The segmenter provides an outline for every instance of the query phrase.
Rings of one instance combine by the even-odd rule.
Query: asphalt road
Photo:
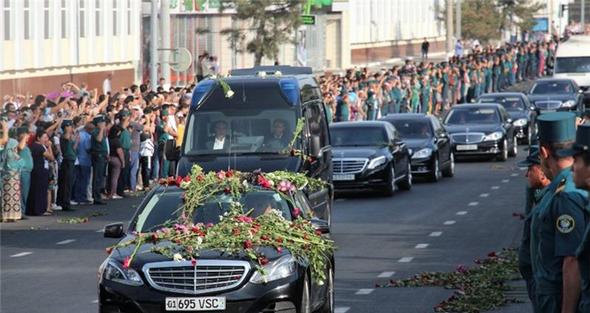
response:
[[[512,217],[513,212],[521,210],[524,204],[524,174],[514,166],[515,161],[524,157],[522,150],[518,157],[505,163],[481,161],[457,163],[456,177],[444,179],[438,183],[417,182],[410,192],[398,192],[391,198],[362,193],[338,199],[335,204],[333,223],[333,235],[338,247],[336,258],[336,291],[337,313],[352,312],[432,312],[432,307],[450,295],[452,291],[437,288],[399,289],[375,289],[375,283],[395,278],[404,278],[423,271],[453,271],[458,264],[471,265],[474,258],[485,256],[488,252],[518,245],[521,222]],[[100,232],[106,223],[129,220],[140,198],[111,201],[107,207],[78,207],[77,211],[52,217],[33,217],[23,222],[1,225],[0,271],[1,293],[0,311],[10,313],[28,313],[97,312],[96,274],[98,266],[106,256],[104,249],[115,241],[103,238]],[[84,224],[58,224],[58,218],[89,215],[97,211],[105,215],[92,217]]]

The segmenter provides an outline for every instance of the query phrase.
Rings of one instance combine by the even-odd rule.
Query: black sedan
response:
[[[264,266],[265,276],[261,275],[252,261],[246,257],[234,256],[211,250],[200,251],[196,266],[189,260],[174,260],[151,251],[153,244],[144,243],[135,256],[133,263],[127,268],[123,265],[124,259],[133,253],[134,246],[114,250],[99,268],[99,313],[117,312],[142,313],[177,311],[211,311],[256,313],[261,312],[313,312],[334,313],[334,265],[332,255],[326,269],[326,279],[322,285],[309,276],[309,265],[295,260],[287,249],[280,251],[273,248],[260,248],[270,262]],[[171,220],[177,219],[182,205],[182,194],[185,190],[175,187],[160,187],[153,190],[144,200],[132,219],[127,234],[123,234],[123,223],[113,224],[105,226],[105,237],[123,238],[121,242],[134,238],[135,234],[155,231]],[[307,198],[302,192],[297,191],[287,200],[284,195],[265,189],[254,189],[242,195],[239,201],[246,208],[252,208],[251,218],[266,214],[269,206],[281,213],[286,220],[292,220],[295,205],[306,215],[311,211]],[[220,195],[196,210],[194,223],[218,223],[231,204],[232,198],[227,195]],[[317,230],[329,236],[329,229],[324,221],[313,219],[313,223]],[[169,246],[173,243],[160,242],[157,247]]]
[[[342,191],[364,189],[380,189],[387,195],[392,195],[398,187],[403,190],[409,190],[412,186],[411,159],[408,146],[402,141],[400,135],[390,123],[382,121],[361,121],[357,122],[345,122],[335,123],[330,126],[331,141],[333,149],[333,183],[336,191]]]
[[[454,156],[451,147],[450,138],[446,131],[437,118],[430,115],[409,113],[407,114],[390,114],[381,119],[391,123],[400,134],[402,139],[410,149],[412,169],[412,174],[417,175],[425,175],[431,180],[437,182],[442,176],[449,177],[454,176]]]
[[[536,115],[535,108],[532,107],[527,97],[524,93],[516,92],[503,92],[501,93],[491,93],[480,96],[477,102],[482,103],[497,103],[502,105],[506,110],[513,121],[513,123],[517,137],[522,144],[530,145],[532,139],[535,134],[536,124],[535,126]]]
[[[537,113],[560,111],[574,111],[583,112],[583,96],[582,91],[578,86],[574,80],[562,78],[558,79],[552,78],[538,79],[528,92],[528,97],[530,101],[534,106]]]
[[[501,104],[478,104],[463,104],[453,106],[444,118],[444,125],[450,135],[453,151],[456,157],[463,156],[489,156],[496,157],[501,161],[506,161],[509,156],[516,156],[518,151],[517,146],[517,138],[512,120],[507,112]]]

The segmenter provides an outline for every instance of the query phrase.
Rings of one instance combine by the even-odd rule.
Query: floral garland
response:
[[[295,189],[316,188],[326,185],[323,181],[307,177],[303,174],[280,171],[265,174],[261,172],[246,173],[231,170],[205,173],[198,165],[194,165],[190,176],[164,179],[159,183],[169,186],[178,186],[184,190],[182,206],[178,220],[168,222],[165,227],[149,233],[136,233],[134,238],[107,249],[108,254],[114,249],[135,245],[134,250],[123,262],[123,267],[129,267],[133,259],[143,244],[155,244],[150,251],[164,255],[176,260],[190,260],[195,267],[201,250],[214,250],[233,255],[244,255],[257,264],[257,270],[264,275],[264,267],[269,261],[262,251],[263,247],[273,248],[280,253],[286,248],[299,263],[310,265],[312,278],[321,283],[325,280],[324,270],[335,249],[333,242],[314,229],[309,219],[301,218],[301,210],[295,206],[291,214],[295,217],[293,221],[286,220],[279,211],[274,210],[269,214],[264,214],[255,218],[250,217],[251,211],[245,212],[238,200],[241,195],[256,188],[274,190],[289,202]],[[218,224],[194,224],[192,219],[197,209],[221,193],[231,196],[232,201],[229,209]],[[174,246],[156,245],[161,242],[172,242]]]

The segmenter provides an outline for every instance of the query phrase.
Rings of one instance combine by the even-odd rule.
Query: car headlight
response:
[[[516,126],[524,126],[528,123],[527,119],[523,118],[519,119],[516,119],[518,120],[514,121],[513,125]]]
[[[432,153],[432,149],[430,148],[424,148],[419,150],[412,155],[412,158],[425,158],[430,157]]]
[[[377,167],[386,163],[386,159],[385,156],[382,156],[375,158],[370,161],[367,168],[369,169],[373,169]]]
[[[483,141],[495,141],[500,139],[503,137],[503,133],[498,131],[489,134],[485,136],[484,135]]]
[[[112,281],[123,284],[134,286],[139,286],[143,285],[143,281],[138,272],[133,269],[129,268],[125,268],[117,262],[111,259],[106,259],[100,267],[99,270],[100,277],[103,279]]]
[[[564,107],[570,108],[576,106],[576,101],[574,100],[568,100],[562,103],[563,108]]]
[[[261,284],[266,283],[291,276],[297,269],[295,260],[293,256],[289,254],[269,263],[263,267],[264,274],[261,274],[260,271],[255,271],[253,275],[249,281],[256,284]]]

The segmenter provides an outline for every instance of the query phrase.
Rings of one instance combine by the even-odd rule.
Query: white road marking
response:
[[[489,197],[489,193],[484,193],[480,194],[480,197],[485,198]]]
[[[349,311],[350,309],[350,307],[336,307],[334,311],[336,313],[345,313]]]
[[[426,243],[420,243],[422,244],[418,244],[414,247],[417,249],[424,249],[428,247],[430,245]]]
[[[373,292],[374,289],[360,289],[354,294],[357,295],[367,295]]]
[[[435,232],[433,232],[428,235],[431,237],[439,237],[441,236],[443,232],[439,231]]]
[[[475,206],[479,205],[479,202],[475,201],[473,202],[471,202],[467,205],[470,206]]]
[[[392,271],[393,272],[383,272],[376,277],[380,278],[389,278],[391,277],[396,273]]]
[[[509,179],[504,179],[503,178],[502,183],[507,183],[511,180]]]
[[[98,300],[94,300],[90,303],[95,304],[99,303],[98,302]]]
[[[32,252],[22,252],[20,253],[19,253],[9,256],[13,258],[26,256],[32,254]]]
[[[410,262],[415,258],[411,257],[403,257],[399,259],[398,262],[401,263],[408,263]]]
[[[465,215],[469,213],[466,211],[459,211],[455,214],[460,216]]]
[[[453,220],[450,220],[446,221],[442,224],[447,225],[452,225],[456,223],[457,222]]]
[[[520,175],[517,173],[512,173],[511,175],[512,177],[516,177]]]
[[[491,188],[492,190],[496,190],[500,189],[500,186],[492,186]]]
[[[71,243],[77,241],[74,239],[66,239],[68,240],[64,240],[56,243],[56,245],[63,245]]]
[[[104,229],[100,229],[95,232],[99,233],[103,233],[104,231]]]

